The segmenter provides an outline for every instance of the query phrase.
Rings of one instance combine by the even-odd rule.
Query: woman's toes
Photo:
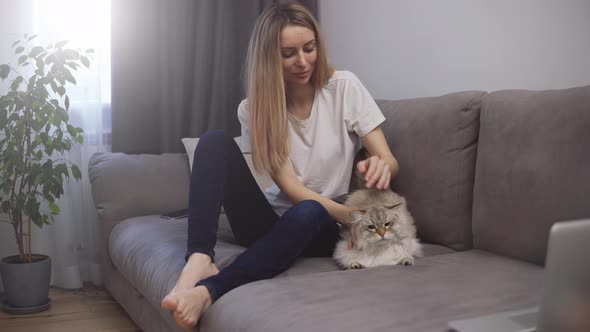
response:
[[[194,327],[194,324],[187,324],[185,320],[176,312],[175,312],[173,316],[178,325],[182,328],[186,330],[190,330],[191,329]]]
[[[189,316],[183,316],[182,320],[184,325],[188,328],[191,328],[195,326],[196,324],[196,320]]]
[[[185,323],[190,326],[194,326],[196,322],[195,323],[194,319],[190,318],[185,318]]]
[[[175,296],[171,295],[167,295],[162,301],[161,304],[162,308],[172,311],[176,310],[178,303],[178,302]]]
[[[201,316],[211,305],[211,298],[208,290],[203,286],[199,286],[188,291],[182,291],[177,294],[177,304],[176,309],[174,312],[174,318],[181,327],[186,328],[192,328],[197,324]]]
[[[187,322],[191,316],[190,315],[190,311],[186,309],[184,309],[179,311],[179,315],[183,321]]]

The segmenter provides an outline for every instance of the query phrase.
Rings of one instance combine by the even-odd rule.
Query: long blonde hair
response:
[[[288,120],[280,44],[280,33],[288,25],[295,25],[308,28],[314,32],[316,42],[317,58],[315,68],[310,80],[311,84],[317,89],[324,86],[334,71],[328,61],[324,40],[320,33],[317,22],[307,8],[296,2],[291,2],[286,4],[275,3],[263,12],[257,20],[250,39],[246,63],[245,80],[250,116],[250,136],[254,166],[257,171],[267,174],[271,174],[281,166],[287,160],[290,151],[288,136]]]

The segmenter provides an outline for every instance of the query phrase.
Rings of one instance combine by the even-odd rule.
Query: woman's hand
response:
[[[368,158],[357,163],[357,169],[360,175],[364,177],[366,184],[366,188],[371,188],[374,184],[376,189],[382,190],[386,190],[389,188],[391,176],[391,169],[389,165],[382,159],[375,155]]]
[[[356,238],[356,229],[358,225],[357,223],[350,223],[348,227],[348,228],[350,235],[348,243],[348,249],[350,250],[354,248],[355,248]]]
[[[358,223],[352,221],[351,213],[359,210],[356,208],[339,204],[338,205],[337,214],[335,215],[336,221],[340,224],[345,228],[346,228],[350,235],[348,242],[348,249],[353,249],[356,242],[356,228]]]

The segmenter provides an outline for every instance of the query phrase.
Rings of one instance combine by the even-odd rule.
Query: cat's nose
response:
[[[378,227],[376,230],[377,233],[382,237],[384,237],[385,232],[385,228],[383,227]]]

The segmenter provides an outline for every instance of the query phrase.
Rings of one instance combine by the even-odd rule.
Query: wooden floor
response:
[[[95,287],[91,285],[86,285],[80,290],[67,290],[51,287],[49,294],[52,301],[50,308],[43,312],[30,315],[11,315],[0,311],[0,331],[5,332],[95,332],[124,332],[141,331],[118,304],[104,289]]]

